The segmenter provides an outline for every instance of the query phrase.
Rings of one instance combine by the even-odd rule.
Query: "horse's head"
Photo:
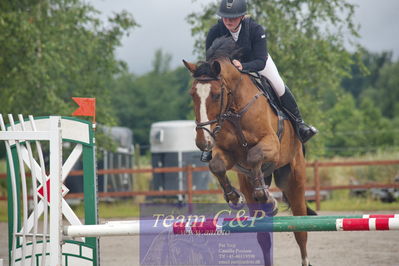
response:
[[[239,55],[240,51],[235,42],[231,37],[220,37],[215,40],[207,51],[206,56],[206,62],[203,62],[198,65],[189,63],[183,60],[184,64],[194,77],[194,81],[190,93],[193,100],[197,126],[196,146],[203,151],[210,151],[215,144],[215,136],[221,128],[220,122],[221,116],[228,108],[231,103],[231,97],[229,97],[236,86],[237,82],[241,79],[241,75],[231,62],[231,60]]]
[[[226,110],[231,102],[229,95],[232,93],[229,83],[229,79],[223,78],[232,71],[236,71],[239,76],[239,73],[229,61],[220,61],[216,60],[209,63],[205,62],[198,65],[183,61],[186,67],[192,72],[194,79],[190,92],[193,100],[197,126],[196,144],[198,148],[204,151],[210,151],[215,144],[215,139],[216,135],[220,129],[220,117]],[[227,69],[222,72],[222,67]],[[224,67],[226,65],[231,65],[232,67],[228,66]]]

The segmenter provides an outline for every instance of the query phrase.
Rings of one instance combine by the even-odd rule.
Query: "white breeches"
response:
[[[274,90],[279,97],[281,97],[285,92],[285,85],[282,79],[279,74],[278,70],[275,64],[270,55],[269,53],[268,55],[268,59],[267,59],[265,68],[263,70],[259,71],[259,74],[267,78],[270,82]]]

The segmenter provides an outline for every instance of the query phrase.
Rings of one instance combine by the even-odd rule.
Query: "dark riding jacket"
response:
[[[252,72],[257,72],[263,70],[266,64],[268,54],[267,49],[266,33],[262,26],[256,23],[252,18],[247,17],[242,20],[241,29],[238,38],[236,42],[238,46],[242,49],[240,58],[234,58],[241,62],[243,69]],[[219,37],[226,36],[231,36],[230,32],[225,26],[222,20],[219,20],[209,31],[207,35],[206,42],[206,51],[210,48],[214,40]]]

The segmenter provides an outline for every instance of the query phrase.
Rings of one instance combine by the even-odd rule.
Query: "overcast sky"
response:
[[[136,74],[142,74],[150,70],[155,50],[161,48],[163,52],[169,53],[173,56],[172,61],[172,68],[180,65],[182,59],[189,60],[196,60],[192,52],[194,41],[191,35],[190,28],[185,18],[189,13],[214,0],[199,0],[194,3],[190,0],[86,0],[103,13],[103,18],[111,15],[115,12],[126,10],[130,12],[141,27],[133,29],[129,37],[124,37],[122,43],[122,47],[117,49],[117,57],[128,63],[130,71]],[[349,2],[354,3],[358,5],[355,16],[355,21],[361,25],[360,32],[361,36],[360,43],[372,52],[390,51],[394,51],[394,59],[398,59],[399,55],[399,0],[349,0]]]

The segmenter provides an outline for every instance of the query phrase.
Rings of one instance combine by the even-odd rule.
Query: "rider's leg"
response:
[[[261,71],[260,70],[259,74],[267,78],[271,84],[273,89],[276,93],[278,97],[280,97],[284,95],[285,91],[285,86],[284,82],[281,77],[274,62],[269,53],[265,68]]]
[[[285,92],[280,98],[282,105],[286,112],[289,116],[294,124],[294,128],[296,124],[298,134],[301,141],[303,143],[307,142],[310,138],[317,134],[318,130],[314,127],[310,125],[308,125],[303,121],[302,117],[294,97],[288,87],[286,87]]]
[[[269,54],[265,67],[259,74],[266,77],[270,82],[274,90],[280,99],[282,106],[289,115],[294,126],[297,130],[300,140],[304,143],[307,141],[318,132],[317,129],[304,123],[300,112],[297,104],[294,97],[289,89],[285,85],[283,81],[280,76],[276,66],[273,61]]]

